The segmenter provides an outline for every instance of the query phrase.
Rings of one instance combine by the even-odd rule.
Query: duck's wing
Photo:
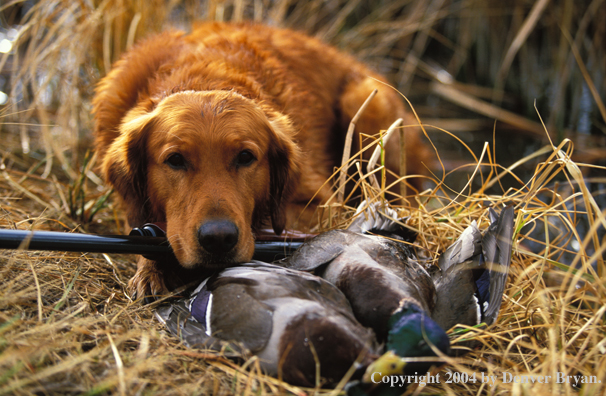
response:
[[[290,383],[307,386],[314,386],[317,364],[320,363],[320,375],[333,385],[340,380],[359,357],[363,357],[363,363],[369,363],[377,349],[373,332],[364,327],[356,320],[344,295],[333,285],[319,277],[303,272],[261,263],[255,263],[245,268],[237,267],[228,273],[222,282],[231,284],[246,281],[244,292],[271,309],[271,334],[264,347],[255,352],[268,372],[274,374],[281,372],[284,380]],[[253,314],[244,310],[236,317],[226,309],[221,312],[216,311],[218,316],[212,316],[211,320],[218,337],[221,328],[235,324],[231,332],[232,336],[240,336],[236,324]],[[215,294],[223,285],[218,278],[217,283],[208,286]],[[238,304],[237,297],[233,298],[233,291],[229,293],[233,304]]]
[[[204,280],[188,297],[171,301],[158,307],[155,314],[160,321],[165,324],[169,331],[180,338],[189,347],[206,348],[217,350],[226,348],[255,353],[263,349],[267,344],[272,334],[273,318],[273,310],[251,292],[263,279],[264,272],[255,272],[255,267],[245,264],[240,268],[235,269],[229,268],[218,274]],[[254,276],[247,277],[252,271]]]
[[[374,334],[357,322],[346,299],[337,288],[320,278],[304,272],[291,270],[268,264],[255,262],[225,269],[199,286],[191,298],[172,303],[168,317],[164,321],[171,332],[187,341],[188,345],[198,345],[200,340],[216,339],[240,344],[257,356],[265,371],[274,376],[280,372],[285,381],[298,385],[311,386],[315,385],[316,363],[321,363],[320,375],[333,384],[342,378],[359,356],[364,356],[368,364],[376,350]],[[159,313],[165,319],[167,314]]]
[[[481,269],[482,236],[475,219],[463,232],[442,254],[438,260],[438,269],[431,271],[435,283],[437,299],[435,307],[432,313],[432,317],[442,328],[447,330],[457,324],[477,324],[481,319],[481,314],[476,294],[477,288],[474,277],[474,272]]]
[[[472,268],[475,266],[471,260],[451,267],[446,271],[434,278],[436,285],[436,304],[431,316],[442,328],[447,330],[458,324],[476,325],[481,322],[482,315]]]
[[[301,271],[313,271],[329,263],[341,254],[346,247],[351,243],[350,239],[347,234],[340,230],[333,230],[318,235],[303,244],[289,257],[281,261],[281,265],[285,267]]]
[[[169,332],[180,338],[187,347],[206,349],[217,351],[221,351],[228,357],[239,357],[247,353],[247,348],[236,342],[229,342],[212,336],[207,330],[207,324],[205,320],[199,320],[195,318],[191,311],[193,302],[199,305],[202,300],[209,298],[210,294],[206,289],[202,290],[198,287],[198,291],[189,298],[181,298],[158,306],[155,312],[156,318],[165,325]],[[201,285],[205,285],[206,279]]]
[[[487,301],[487,305],[483,312],[483,321],[490,325],[496,320],[501,306],[502,298],[506,283],[511,260],[512,250],[512,242],[514,227],[514,211],[512,206],[504,209],[498,217],[491,207],[490,210],[491,218],[496,219],[492,223],[482,241],[482,251],[489,275],[489,279],[481,278],[478,283],[480,294],[488,287],[488,295],[482,296],[483,301]]]
[[[347,227],[347,231],[363,234],[379,235],[389,238],[412,242],[416,239],[417,233],[405,225],[409,217],[400,217],[395,209],[393,209],[386,201],[381,200],[368,203],[365,199],[359,205],[354,215],[354,221]]]
[[[453,242],[440,256],[438,260],[438,266],[442,273],[444,273],[449,270],[452,266],[472,260],[482,252],[482,235],[474,219],[471,224],[465,229],[458,239]]]
[[[399,217],[397,212],[385,201],[376,201],[369,203],[363,201],[358,207],[353,221],[346,230],[334,230],[323,233],[307,241],[294,252],[292,256],[280,262],[285,267],[305,271],[314,271],[322,268],[353,247],[359,247],[372,256],[382,255],[383,257],[394,256],[390,261],[394,262],[414,256],[406,246],[390,243],[390,239],[411,242],[416,238],[416,232],[404,225],[407,219]]]
[[[510,264],[513,229],[513,207],[504,208],[499,217],[492,209],[490,214],[492,223],[483,237],[474,221],[451,246],[441,255],[438,261],[439,270],[432,273],[436,287],[437,301],[431,317],[444,328],[448,329],[457,324],[476,325],[483,322],[489,325],[494,323],[498,314]]]

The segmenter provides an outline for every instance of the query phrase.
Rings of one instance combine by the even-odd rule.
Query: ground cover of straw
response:
[[[597,230],[605,224],[603,209],[596,205],[592,193],[604,195],[605,191],[588,191],[582,176],[597,178],[591,185],[603,185],[604,169],[594,165],[605,158],[602,135],[606,114],[603,101],[605,1],[596,0],[583,2],[535,0],[490,1],[482,0],[441,1],[313,0],[258,0],[38,1],[13,0],[0,4],[1,22],[20,29],[14,51],[0,55],[0,78],[11,101],[0,110],[0,228],[37,229],[105,234],[128,232],[123,215],[84,154],[91,141],[90,101],[95,83],[111,69],[112,63],[139,38],[172,26],[187,28],[196,20],[253,20],[302,30],[349,51],[387,75],[400,91],[413,95],[412,102],[436,124],[469,142],[487,130],[513,139],[523,135],[537,153],[525,158],[495,158],[501,147],[493,143],[475,158],[462,144],[446,140],[449,146],[462,147],[454,161],[444,161],[447,173],[462,174],[470,180],[465,189],[445,176],[437,165],[430,189],[415,197],[411,190],[401,211],[419,231],[417,251],[432,260],[474,219],[487,226],[487,205],[514,204],[516,209],[516,231],[511,271],[498,322],[486,331],[472,330],[462,336],[452,334],[455,346],[459,337],[476,337],[483,345],[460,359],[451,359],[443,370],[491,375],[532,375],[552,378],[551,383],[442,384],[408,388],[409,393],[464,395],[521,394],[605,394],[603,383],[577,387],[552,381],[558,374],[592,376],[604,382],[606,344],[603,318],[606,304],[603,257],[606,244]],[[134,257],[114,255],[0,251],[0,394],[325,394],[333,391],[297,389],[260,373],[254,358],[238,364],[215,353],[190,350],[166,332],[153,316],[153,307],[131,301],[124,290],[134,271]],[[330,206],[330,226],[345,226],[353,211]],[[587,212],[588,231],[578,236],[574,225]],[[379,195],[367,182],[357,189],[367,196]],[[426,127],[431,137],[445,133],[442,129]],[[507,169],[498,166],[499,159],[508,159]],[[547,136],[564,144],[547,145]],[[544,116],[546,127],[537,119],[537,111]],[[536,167],[532,177],[523,169]],[[504,132],[504,123],[515,129]]]
[[[410,224],[420,232],[416,244],[422,255],[432,260],[475,218],[484,228],[487,223],[487,206],[515,205],[516,211],[516,230],[511,271],[498,322],[486,330],[456,329],[452,333],[453,344],[470,337],[481,341],[481,346],[439,368],[441,383],[407,389],[410,394],[587,394],[602,394],[605,390],[605,330],[602,317],[606,309],[606,293],[603,277],[603,241],[595,241],[595,229],[606,220],[582,183],[578,166],[569,159],[571,144],[566,142],[559,147],[549,147],[537,167],[535,177],[499,195],[489,196],[479,191],[460,190],[457,201],[444,196],[454,194],[444,184],[408,199],[416,201],[418,206],[401,206],[401,213],[411,215]],[[154,305],[145,306],[128,298],[125,286],[134,272],[133,257],[115,255],[11,251],[2,250],[0,257],[0,394],[286,394],[326,394],[339,391],[296,388],[263,374],[254,358],[235,363],[215,352],[188,349],[166,332],[153,315]],[[49,179],[42,179],[33,172],[21,172],[16,164],[2,170],[0,201],[2,228],[43,229],[79,232],[84,231],[65,212],[74,188]],[[588,212],[594,228],[580,244],[574,271],[558,262],[560,249],[547,243],[541,252],[529,252],[525,246],[529,238],[519,231],[526,224],[545,228],[543,220],[553,216],[572,223],[576,213],[566,210],[563,203],[576,199],[578,211]],[[491,162],[489,149],[477,160],[484,165],[468,164],[470,180],[481,178],[484,190],[498,182],[503,175],[516,172]],[[119,233],[122,220],[111,199],[109,205],[97,214],[97,221],[87,226],[88,232]],[[574,189],[572,194],[554,194],[546,204],[536,194],[545,194],[552,178],[567,176]],[[446,371],[497,377],[496,383],[445,383]],[[597,379],[601,383],[580,385],[555,383],[559,373]],[[552,377],[548,384],[503,382],[504,373],[539,378]],[[362,190],[368,197],[375,193],[369,184],[363,184]],[[583,253],[594,244],[598,248],[593,256]],[[341,210],[343,220],[352,215],[351,211]],[[572,233],[561,238],[574,238]]]

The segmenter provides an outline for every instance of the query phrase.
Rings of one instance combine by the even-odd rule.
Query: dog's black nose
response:
[[[220,254],[229,252],[233,248],[235,247],[238,241],[239,231],[235,224],[227,220],[212,220],[204,223],[198,230],[198,239],[201,246],[208,252],[214,254]]]

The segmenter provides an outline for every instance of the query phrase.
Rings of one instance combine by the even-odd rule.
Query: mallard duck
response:
[[[220,348],[240,346],[258,356],[262,366],[267,372],[293,384],[308,386],[316,385],[316,362],[320,363],[320,375],[328,386],[336,384],[354,364],[358,365],[352,378],[361,378],[365,368],[385,350],[392,351],[400,357],[427,357],[450,353],[450,343],[445,331],[457,323],[473,325],[481,321],[491,324],[498,313],[509,262],[513,221],[513,209],[504,209],[499,217],[491,213],[493,223],[483,237],[474,222],[440,257],[439,268],[429,270],[420,264],[411,248],[400,241],[414,239],[414,233],[409,230],[391,213],[388,217],[376,214],[377,206],[370,210],[377,216],[370,226],[361,220],[354,222],[349,230],[329,231],[305,243],[289,258],[276,265],[254,262],[226,269],[204,280],[189,296],[158,307],[156,315],[172,333],[181,337],[187,345]],[[396,240],[360,233],[385,231]]]
[[[336,287],[323,279],[310,274],[260,262],[252,262],[236,267],[228,268],[202,282],[188,297],[160,306],[156,311],[156,315],[172,333],[179,336],[188,346],[218,349],[225,348],[247,350],[258,356],[262,367],[267,373],[277,376],[292,384],[312,387],[316,385],[316,360],[320,365],[320,375],[328,386],[336,384],[358,359],[361,376],[364,367],[376,358],[378,349],[373,332],[357,322],[345,297]],[[229,345],[225,341],[236,341]]]
[[[499,216],[493,209],[489,209],[491,224],[483,237],[474,219],[461,235],[440,257],[437,266],[425,266],[420,264],[412,248],[396,239],[410,240],[413,234],[404,227],[393,212],[380,211],[378,203],[368,209],[370,216],[362,217],[346,230],[335,230],[323,233],[302,245],[284,264],[289,268],[304,271],[311,271],[337,286],[346,296],[358,321],[374,330],[378,339],[400,356],[428,356],[451,352],[445,331],[457,324],[474,325],[481,323],[493,324],[498,314],[510,262],[513,227],[513,207],[504,208]],[[392,238],[359,233],[366,230],[370,232],[376,227],[372,224],[383,224],[382,228],[389,227],[395,232]]]

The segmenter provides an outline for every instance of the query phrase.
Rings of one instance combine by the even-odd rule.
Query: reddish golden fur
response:
[[[373,89],[379,88],[379,93],[356,126],[363,133],[375,134],[399,117],[407,117],[397,93],[377,81],[383,79],[352,58],[316,40],[294,32],[261,26],[210,23],[201,25],[188,35],[181,32],[167,32],[144,41],[127,53],[98,85],[94,102],[96,147],[102,162],[102,172],[107,182],[113,185],[125,204],[131,227],[148,222],[166,222],[168,236],[181,266],[188,268],[231,264],[250,260],[254,249],[254,231],[269,217],[276,233],[286,227],[304,229],[312,223],[314,208],[333,193],[324,183],[340,160],[345,133],[350,120]],[[201,224],[212,219],[225,219],[237,227],[240,235],[233,250],[219,256],[207,253],[199,244]],[[142,258],[130,286],[140,295],[166,291],[166,278],[154,262]],[[421,173],[425,149],[412,129],[407,135],[409,173]],[[387,161],[392,169],[397,170],[398,152],[396,148],[388,152]],[[245,166],[238,155],[248,150],[256,160]],[[184,167],[170,165],[174,153],[181,154],[185,161]],[[310,208],[301,215],[302,210],[317,192]]]

